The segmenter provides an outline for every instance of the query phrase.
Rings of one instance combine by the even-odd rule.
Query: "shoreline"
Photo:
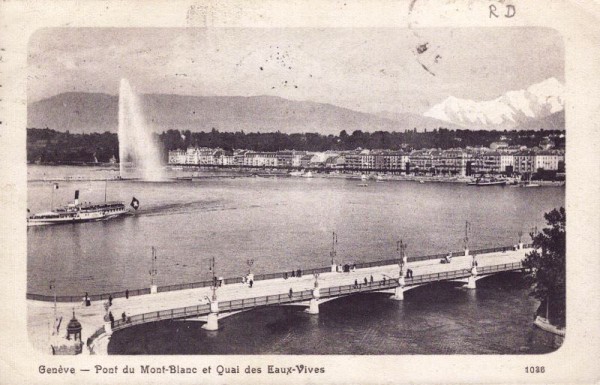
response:
[[[170,171],[177,175],[170,176],[166,181],[179,181],[218,178],[260,177],[265,178],[281,177],[304,178],[301,176],[292,176],[289,169],[232,167],[187,167],[182,169],[166,166],[166,171]],[[465,184],[475,181],[477,177],[455,176],[411,175],[397,175],[391,172],[345,171],[319,170],[309,170],[313,175],[304,179],[316,178],[331,179],[345,179],[361,181],[361,175],[367,175],[367,182],[385,182],[408,181],[422,183],[452,183]],[[123,181],[133,180],[137,178],[123,178],[116,176],[105,178],[78,176],[74,176],[28,179],[28,182],[41,182],[102,181]],[[535,180],[539,187],[560,187],[565,186],[565,181],[557,181]],[[99,168],[118,172],[118,168],[97,165]],[[508,184],[505,186],[524,187],[521,182],[516,184]],[[63,165],[40,165],[46,167],[65,166]]]

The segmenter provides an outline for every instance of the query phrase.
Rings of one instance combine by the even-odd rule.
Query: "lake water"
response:
[[[516,244],[519,230],[527,234],[531,228],[544,226],[543,213],[565,204],[564,187],[531,188],[477,187],[448,183],[370,182],[368,187],[359,187],[356,180],[316,178],[209,178],[200,180],[153,183],[138,181],[101,181],[117,174],[114,170],[98,168],[29,166],[28,207],[33,213],[71,202],[76,189],[80,190],[80,201],[104,201],[105,189],[108,200],[121,200],[129,203],[134,195],[141,203],[135,215],[104,222],[28,228],[28,292],[50,295],[49,281],[54,278],[60,295],[78,295],[150,287],[151,246],[157,249],[158,285],[206,280],[211,276],[206,259],[215,257],[217,274],[226,277],[243,275],[248,270],[247,261],[252,259],[254,273],[271,272],[328,265],[332,230],[338,233],[337,253],[339,262],[369,261],[396,257],[396,241],[401,238],[408,244],[407,255],[424,255],[462,249],[465,220],[471,223],[471,249]],[[546,349],[526,341],[532,340],[531,320],[535,303],[527,295],[527,290],[517,282],[508,289],[490,278],[489,288],[471,293],[433,286],[408,293],[405,303],[390,302],[384,295],[359,296],[324,304],[318,318],[295,314],[293,309],[262,309],[247,315],[241,314],[225,320],[216,341],[225,340],[239,352],[304,353],[302,345],[294,341],[299,333],[319,344],[325,353],[420,353],[424,352],[453,353],[518,352],[520,348],[535,351]],[[157,325],[142,326],[166,337],[159,341],[173,340],[173,335],[202,334],[197,323],[179,322],[159,330]],[[408,324],[420,325],[440,333],[455,335],[461,343],[420,342],[418,328],[406,330]],[[187,352],[220,353],[221,344],[211,340],[198,346],[180,347]],[[157,344],[149,340],[142,351],[168,353],[179,345]],[[52,190],[51,178],[67,176],[100,179],[96,181],[60,181],[58,190]],[[230,343],[246,332],[260,330],[254,342]],[[477,343],[479,333],[486,334],[495,329],[499,341]],[[488,304],[490,314],[478,321],[482,313],[477,310]],[[348,311],[372,307],[366,316],[362,310],[348,318]],[[384,342],[392,333],[398,337],[393,343]],[[329,348],[328,342],[342,341],[352,340]],[[111,343],[117,351],[119,337]],[[131,331],[116,333],[126,338]]]

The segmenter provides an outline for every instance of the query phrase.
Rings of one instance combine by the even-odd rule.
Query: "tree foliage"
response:
[[[547,303],[549,307],[549,316],[552,323],[562,326],[565,324],[566,274],[566,218],[565,209],[561,207],[543,215],[548,226],[536,234],[532,233],[533,245],[534,250],[527,255],[523,262],[524,266],[532,270],[528,277],[532,288],[531,295],[542,302],[542,307],[544,311]]]
[[[175,130],[171,129],[159,134],[154,134],[162,145],[163,156],[166,160],[168,151],[178,149],[185,149],[191,146],[217,148],[222,148],[226,150],[239,149],[274,152],[282,150],[314,151],[368,149],[381,149],[410,151],[414,149],[431,148],[445,149],[472,146],[488,146],[493,142],[502,140],[511,145],[523,145],[530,148],[538,145],[545,136],[551,136],[558,147],[564,146],[564,138],[559,138],[563,131],[521,131],[451,130],[439,128],[432,131],[418,132],[411,130],[388,132],[383,131],[365,132],[358,130],[351,133],[342,130],[339,135],[325,135],[317,133],[295,133],[289,134],[280,132],[248,133],[243,131],[233,132],[222,132],[214,129],[196,132]],[[27,132],[27,161],[56,162],[106,162],[114,155],[117,159],[119,155],[117,134],[108,132],[103,133],[77,134],[46,129],[29,128]]]

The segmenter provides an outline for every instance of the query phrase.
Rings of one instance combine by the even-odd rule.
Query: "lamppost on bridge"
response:
[[[331,271],[334,272],[336,271],[336,263],[335,261],[337,253],[336,252],[336,245],[338,240],[336,232],[333,232],[332,237],[332,248],[330,253],[331,263]]]
[[[202,327],[206,330],[214,331],[218,330],[218,303],[216,291],[218,286],[216,272],[216,267],[215,258],[213,257],[208,259],[209,265],[209,270],[212,274],[212,283],[211,287],[212,293],[212,298],[210,299],[206,296],[204,298],[208,300],[210,308],[210,312],[207,316],[207,323]]]
[[[211,287],[212,293],[212,301],[216,301],[217,299],[216,291],[218,286],[217,278],[216,273],[216,265],[215,258],[213,257],[208,259],[209,267],[209,272],[211,272],[212,278],[212,283]]]
[[[407,245],[408,244],[403,243],[403,240],[399,240],[398,242],[397,240],[397,251],[399,254],[399,263],[400,271],[399,273],[401,278],[403,275],[403,269],[405,264],[407,264],[407,258],[405,252]]]
[[[523,249],[523,246],[522,237],[524,233],[522,230],[519,230],[518,234],[519,238],[518,247],[519,250]]]
[[[537,226],[535,226],[531,228],[530,235],[532,239],[538,234],[538,230]]]
[[[54,317],[56,320],[57,310],[57,303],[56,284],[56,279],[52,279],[51,281],[50,279],[49,287],[53,292],[53,297],[54,303],[53,305]]]
[[[464,251],[465,249],[464,255],[467,256],[469,255],[469,233],[471,229],[471,225],[469,221],[466,221],[465,224],[465,228],[464,247]]]
[[[156,275],[157,277],[156,261],[157,257],[156,253],[156,249],[153,245],[151,248],[152,255],[151,258],[151,271],[150,269],[149,274],[151,277],[151,284],[150,291],[151,289],[151,294],[156,294],[157,292],[157,286],[155,281]]]

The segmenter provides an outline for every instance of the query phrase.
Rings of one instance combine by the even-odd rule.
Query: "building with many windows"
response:
[[[187,162],[186,150],[172,150],[174,151],[169,151],[168,156],[168,163],[171,164],[186,164]]]
[[[434,151],[432,153],[433,157],[432,166],[436,173],[455,175],[466,176],[467,163],[470,158],[470,154],[461,149],[448,149],[450,150]]]
[[[262,167],[277,167],[278,165],[277,158],[277,154],[272,152],[247,152],[244,157],[243,162],[243,166]]]
[[[177,150],[169,151],[168,158],[170,164],[208,165],[227,166],[235,165],[253,167],[306,168],[344,169],[351,171],[361,170],[368,171],[414,172],[464,176],[489,173],[518,174],[534,173],[540,170],[564,172],[564,150],[555,149],[547,150],[534,149],[517,151],[516,149],[504,148],[494,151],[484,147],[446,150],[432,149],[413,150],[410,154],[401,151],[381,150],[366,150],[311,152],[288,150],[276,152],[260,152],[245,150],[226,151],[219,149],[189,147],[187,150]]]
[[[564,164],[564,153],[557,151],[548,150],[546,151],[540,151],[535,154],[534,168],[537,172],[538,169],[549,170],[559,170],[561,163]]]
[[[531,151],[523,151],[517,153],[513,155],[514,157],[514,172],[521,174],[528,173],[532,173],[536,171],[535,166],[535,153]]]

